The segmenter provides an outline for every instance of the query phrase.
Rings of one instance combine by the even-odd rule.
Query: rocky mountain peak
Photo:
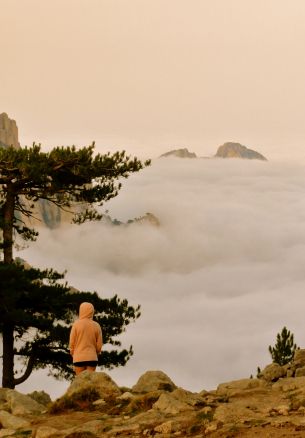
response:
[[[20,144],[18,140],[18,128],[15,120],[9,118],[7,114],[5,113],[1,113],[0,116],[0,146],[3,147],[7,147],[12,146],[16,148],[20,148]]]
[[[256,151],[248,148],[245,146],[235,142],[227,142],[220,146],[219,147],[215,156],[215,157],[226,158],[233,158],[254,159],[262,160],[266,161],[267,160],[263,155]]]
[[[170,157],[187,158],[197,158],[196,154],[191,152],[186,148],[181,148],[179,149],[175,149],[165,153],[160,156],[161,157]]]

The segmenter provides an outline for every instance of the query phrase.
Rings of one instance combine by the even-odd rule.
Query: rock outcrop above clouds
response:
[[[252,159],[256,159],[265,161],[267,160],[263,155],[256,151],[248,148],[239,143],[235,142],[227,142],[218,148],[217,152],[214,157],[219,158],[235,158]],[[172,150],[161,155],[160,158],[163,157],[191,158],[210,158],[208,157],[197,157],[196,153],[189,152],[188,148],[178,149]]]
[[[72,218],[72,214],[62,210],[58,207],[46,200],[39,200],[36,204],[36,208],[33,217],[25,220],[27,226],[39,226],[44,225],[50,228],[56,228],[63,222],[71,222]],[[21,147],[19,142],[18,133],[18,128],[15,120],[9,118],[9,117],[5,112],[0,115],[0,147],[6,148],[10,146],[17,148]],[[28,201],[24,200],[25,205]]]
[[[187,148],[182,148],[178,149],[172,150],[161,155],[160,158],[163,157],[169,157],[186,158],[197,158],[196,154],[191,152],[189,152]]]
[[[7,147],[12,146],[16,148],[20,148],[20,144],[18,138],[18,128],[15,120],[9,118],[7,114],[5,113],[1,113],[0,116],[0,147]]]
[[[262,160],[266,161],[267,159],[261,154],[240,144],[240,143],[231,142],[227,142],[220,146],[219,147],[215,156],[215,157],[226,158],[233,158],[254,159]]]
[[[135,224],[145,224],[150,225],[155,227],[159,227],[161,225],[159,219],[153,214],[149,212],[148,212],[144,215],[133,219],[129,219],[127,222],[123,222],[116,219],[112,219],[110,215],[107,214],[103,215],[102,222],[113,226],[129,226]]]
[[[305,367],[305,350],[298,350],[292,362],[284,367],[274,364],[267,365],[258,378],[246,378],[220,384],[215,390],[207,391],[203,389],[196,393],[180,388],[163,371],[146,371],[132,388],[121,388],[106,374],[102,372],[91,373],[86,371],[77,376],[63,396],[45,406],[47,399],[46,394],[33,393],[26,396],[12,390],[0,389],[0,437],[11,436],[41,438],[79,438],[150,437],[212,437],[216,438],[233,437],[246,438],[263,437],[280,438],[305,436],[305,376],[301,375]],[[32,399],[34,396],[45,403],[38,403]]]

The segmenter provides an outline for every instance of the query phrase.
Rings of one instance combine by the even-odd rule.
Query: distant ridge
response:
[[[261,154],[240,144],[240,143],[231,142],[227,142],[220,146],[219,147],[215,156],[215,157],[226,158],[236,158],[251,159],[255,159],[267,161],[267,159]]]
[[[196,154],[191,152],[189,152],[187,148],[182,148],[178,149],[172,150],[161,155],[160,158],[163,157],[170,157],[187,158],[197,158]]]
[[[251,159],[255,159],[263,161],[267,161],[267,158],[258,152],[243,145],[237,142],[225,142],[224,144],[218,147],[216,154],[212,157],[198,157],[195,153],[191,152],[186,148],[174,149],[167,152],[161,155],[160,154],[160,158],[166,157],[187,158],[234,158]]]

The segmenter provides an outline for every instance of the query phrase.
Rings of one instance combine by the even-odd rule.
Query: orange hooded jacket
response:
[[[79,319],[75,321],[71,328],[69,346],[71,355],[73,356],[73,363],[85,361],[95,361],[98,359],[98,355],[101,351],[102,347],[102,331],[100,325],[96,322],[92,320],[94,312],[94,306],[90,303],[84,302],[80,305],[79,314]]]

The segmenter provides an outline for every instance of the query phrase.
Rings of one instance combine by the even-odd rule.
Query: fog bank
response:
[[[56,268],[60,271],[67,269],[67,280],[75,287],[86,290],[96,290],[102,296],[111,296],[115,293],[130,300],[131,305],[142,304],[142,317],[122,336],[125,345],[133,344],[135,354],[126,367],[112,371],[111,375],[121,385],[133,385],[142,372],[151,369],[160,369],[166,372],[176,384],[194,391],[212,388],[223,381],[255,375],[257,366],[263,366],[270,362],[268,345],[273,344],[277,333],[285,325],[294,333],[296,342],[302,347],[305,343],[303,308],[305,302],[304,291],[305,269],[305,172],[302,165],[240,160],[195,160],[161,159],[153,162],[152,166],[124,181],[120,195],[105,206],[112,217],[124,221],[151,212],[160,219],[160,228],[145,223],[116,227],[100,223],[67,226],[55,231],[42,230],[38,241],[18,254],[35,266]],[[67,387],[65,382],[54,383],[42,373],[36,373],[18,389],[25,391],[29,388],[38,389],[37,384],[57,397]]]

